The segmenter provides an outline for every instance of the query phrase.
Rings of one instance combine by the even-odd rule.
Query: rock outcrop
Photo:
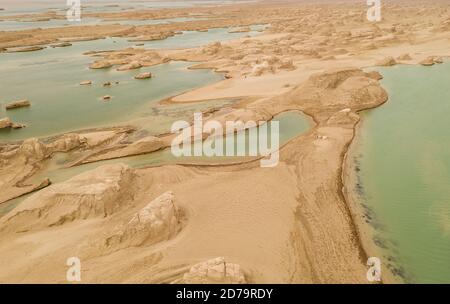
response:
[[[381,66],[392,66],[397,64],[396,60],[392,57],[387,57],[385,58],[380,61],[376,63],[376,65]]]
[[[152,73],[148,72],[143,72],[145,73],[141,73],[135,76],[134,78],[139,80],[143,79],[147,79],[152,78]]]
[[[21,123],[14,123],[14,121],[11,127],[13,129],[20,129],[26,127],[26,125]]]
[[[443,63],[443,58],[441,57],[434,56],[430,56],[421,61],[419,63],[424,66],[431,66],[435,64],[439,64]]]
[[[86,163],[99,161],[104,160],[130,156],[144,154],[153,152],[163,148],[163,142],[160,138],[152,136],[148,136],[128,145],[120,147],[109,149],[105,151],[100,151],[96,153],[89,156],[79,163]]]
[[[106,61],[102,60],[104,61],[97,61],[93,63],[88,67],[91,69],[101,69],[108,68],[112,67],[112,64],[110,62]]]
[[[200,53],[208,55],[214,55],[218,54],[221,50],[222,49],[222,45],[221,43],[217,41],[218,42],[213,42],[208,44],[201,49],[200,52]]]
[[[106,217],[127,206],[133,199],[133,194],[135,190],[135,175],[134,171],[124,164],[117,164],[102,166],[74,177],[67,181],[50,186],[38,192],[27,199],[0,220],[0,230],[19,232],[61,225],[68,222],[96,217]]]
[[[375,71],[372,71],[367,73],[367,77],[371,78],[375,80],[379,80],[383,79],[383,77],[379,72]]]
[[[282,60],[281,59],[280,65],[280,69],[289,70],[294,70],[296,68],[292,60],[293,59],[286,58]]]
[[[434,59],[433,57],[428,57],[418,63],[424,66],[431,66],[435,64]]]
[[[403,54],[397,57],[397,60],[403,61],[407,61],[412,59],[411,57],[408,53],[404,53],[406,54]]]
[[[1,119],[0,120],[0,129],[5,129],[9,128],[16,129],[22,128],[27,126],[24,124],[12,122],[8,117],[6,117]]]
[[[133,218],[118,231],[106,239],[105,246],[109,249],[117,249],[135,246],[150,245],[160,241],[167,240],[177,234],[181,227],[180,222],[180,215],[178,210],[174,203],[175,198],[173,193],[168,191],[150,202],[150,203],[134,215]]]
[[[24,99],[25,100],[14,101],[9,103],[5,105],[6,110],[9,110],[23,107],[27,107],[31,106],[30,102],[28,100]]]
[[[87,140],[83,137],[77,134],[71,133],[67,133],[69,134],[65,134],[59,138],[54,142],[47,147],[53,152],[67,152],[74,149],[79,147],[87,142]]]
[[[241,33],[250,32],[251,30],[252,29],[248,26],[244,26],[246,27],[240,27],[229,30],[229,33]]]
[[[148,41],[162,40],[166,39],[166,38],[174,36],[176,33],[172,31],[168,31],[166,32],[156,32],[133,38],[128,40],[129,42],[133,42]]]
[[[36,138],[27,139],[21,144],[16,153],[19,157],[24,159],[24,163],[32,163],[40,161],[50,156],[51,151],[47,148],[45,144],[44,144]]]
[[[52,48],[59,48],[72,46],[72,43],[67,42],[64,42],[60,43],[51,45]]]
[[[118,68],[117,67],[117,71],[125,71],[129,70],[138,69],[142,67],[142,65],[141,63],[137,61],[134,61],[128,64],[123,65]]]
[[[439,56],[440,57],[434,57],[434,62],[438,64],[442,64],[444,62],[443,58]]]
[[[388,97],[387,93],[380,85],[377,80],[373,79],[374,75],[366,73],[359,69],[349,68],[342,69],[332,70],[312,75],[305,83],[295,88],[282,97],[280,102],[292,103],[302,105],[302,109],[309,113],[315,112],[317,108],[322,108],[321,115],[327,117],[337,111],[350,107],[352,111],[358,111],[374,104],[379,104],[386,101]]]
[[[13,124],[11,120],[7,117],[0,119],[0,129],[11,128]]]
[[[274,69],[272,65],[270,65],[267,61],[263,61],[265,62],[259,64],[255,64],[252,68],[251,74],[249,75],[256,77],[263,75],[264,73],[269,72],[274,73]]]
[[[7,53],[24,52],[30,52],[37,51],[45,49],[45,47],[41,46],[27,46],[25,47],[21,47],[11,48],[7,49]]]
[[[245,275],[240,268],[238,264],[227,263],[223,257],[219,257],[195,265],[185,274],[184,274],[182,282],[186,284],[242,284],[246,283]]]

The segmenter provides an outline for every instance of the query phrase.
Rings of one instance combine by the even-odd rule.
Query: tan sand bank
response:
[[[115,35],[138,39],[169,35],[181,30],[202,30],[213,27],[243,27],[258,23],[270,23],[271,27],[261,36],[211,44],[192,49],[162,50],[131,49],[97,52],[91,68],[113,67],[121,71],[176,60],[197,62],[190,68],[211,68],[228,76],[223,81],[170,98],[167,103],[192,102],[222,98],[244,98],[230,109],[213,111],[208,118],[219,120],[269,120],[275,115],[288,110],[299,110],[311,116],[316,124],[310,131],[291,140],[280,149],[280,163],[274,168],[261,168],[256,160],[228,165],[176,165],[134,169],[118,164],[104,166],[40,190],[0,219],[0,282],[65,282],[66,259],[73,256],[80,257],[83,267],[82,282],[159,283],[201,282],[262,283],[366,283],[367,252],[374,249],[361,242],[361,236],[367,239],[363,226],[355,225],[358,220],[351,201],[346,201],[344,182],[348,182],[343,166],[347,150],[354,137],[360,111],[381,105],[389,98],[377,81],[383,76],[375,72],[365,73],[361,68],[402,64],[436,64],[450,54],[450,6],[444,2],[388,2],[383,6],[382,22],[374,23],[367,20],[365,3],[294,3],[251,5],[182,9],[172,14],[206,13],[211,19],[177,24],[133,27],[118,25],[76,27],[73,31],[55,29],[0,33],[0,48],[21,47],[73,39],[92,39]],[[57,152],[75,154],[72,165],[151,152],[169,146],[171,135],[144,138],[135,136],[134,130],[118,130],[82,132],[42,141],[30,139],[22,143],[1,146],[0,180],[3,191],[0,196],[2,202],[35,189],[26,182],[37,173],[45,173],[45,163]],[[149,12],[108,13],[111,18],[145,18]],[[387,275],[383,282],[393,282]]]

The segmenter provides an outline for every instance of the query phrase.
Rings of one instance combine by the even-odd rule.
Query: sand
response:
[[[271,27],[260,36],[188,49],[166,50],[148,50],[132,49],[96,54],[95,59],[119,69],[130,64],[150,65],[177,59],[195,62],[191,68],[210,68],[227,75],[226,80],[167,99],[166,103],[198,102],[221,98],[242,98],[231,110],[231,118],[245,120],[260,118],[267,120],[284,111],[299,110],[312,117],[316,124],[308,132],[293,139],[280,149],[280,164],[273,168],[261,168],[257,160],[227,165],[208,165],[183,164],[136,169],[109,165],[39,191],[0,219],[0,282],[65,282],[66,259],[74,255],[81,259],[83,267],[82,282],[153,283],[179,283],[193,277],[203,282],[211,280],[200,269],[215,268],[223,279],[228,276],[221,265],[230,263],[236,271],[230,274],[232,282],[268,283],[366,283],[367,259],[374,252],[355,202],[344,186],[349,183],[345,158],[359,121],[359,111],[381,105],[389,98],[378,82],[380,76],[360,69],[379,65],[418,64],[428,58],[450,56],[450,7],[444,2],[390,2],[383,9],[383,22],[371,23],[365,19],[366,5],[362,4],[315,4],[293,3],[233,6],[183,9],[171,12],[171,17],[192,13],[207,13],[211,19],[177,24],[133,27],[117,25],[79,27],[71,32],[61,29],[0,33],[0,49],[54,43],[63,39],[95,38],[112,35],[142,37],[155,34],[165,35],[176,31],[228,26],[239,27],[260,23],[270,23]],[[44,162],[56,151],[81,153],[74,163],[119,157],[154,151],[138,144],[139,138],[133,130],[110,133],[108,140],[92,141],[98,136],[81,131],[63,146],[59,137],[33,144],[42,148],[24,156],[22,144],[2,146],[1,178],[7,191],[0,194],[2,201],[10,199],[18,181],[24,182],[33,174],[45,172]],[[154,239],[154,225],[150,222],[127,236],[127,241],[117,248],[104,242],[119,229],[125,230],[133,216],[168,191],[174,194],[173,203],[179,213],[174,224],[168,224],[163,239]],[[118,198],[113,212],[102,212],[105,200],[102,189],[113,189]],[[109,18],[147,18],[150,12],[107,13]],[[69,213],[55,205],[55,193],[63,197],[63,202],[81,211]],[[156,150],[167,146],[173,136],[161,133]],[[10,176],[18,168],[29,168],[25,176]],[[208,113],[210,119],[224,119],[219,111]],[[160,18],[166,10],[151,12],[153,18]],[[386,275],[382,282],[389,283],[398,279]],[[132,178],[124,178],[121,172],[130,172]],[[225,259],[199,265],[218,257]],[[74,183],[78,185],[75,191],[69,190]]]

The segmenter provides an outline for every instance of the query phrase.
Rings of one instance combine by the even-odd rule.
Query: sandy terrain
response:
[[[170,103],[195,102],[220,98],[244,98],[225,115],[220,111],[208,113],[210,119],[270,120],[274,115],[290,110],[300,110],[312,117],[316,124],[307,133],[295,138],[281,148],[279,165],[273,168],[261,168],[258,161],[229,165],[179,165],[134,169],[121,165],[107,165],[38,191],[0,219],[0,282],[65,282],[66,258],[78,256],[83,264],[82,282],[119,282],[172,283],[191,282],[320,283],[366,283],[367,256],[372,253],[367,238],[361,243],[364,227],[359,214],[344,187],[346,175],[343,166],[348,147],[353,139],[361,110],[378,106],[388,99],[387,93],[379,86],[379,73],[361,71],[365,67],[400,64],[433,64],[450,55],[450,5],[444,2],[386,2],[382,12],[383,20],[375,24],[366,20],[366,4],[301,4],[291,3],[212,8],[192,8],[173,11],[152,11],[151,18],[182,16],[193,13],[225,18],[164,25],[130,27],[118,25],[80,27],[72,31],[53,29],[7,33],[0,31],[0,48],[46,45],[60,41],[117,35],[131,38],[170,34],[182,30],[270,23],[271,27],[261,36],[214,44],[191,49],[159,50],[131,49],[94,54],[93,67],[129,68],[133,64],[147,66],[173,60],[199,61],[192,68],[210,68],[226,74],[226,80],[165,100]],[[72,165],[155,151],[167,147],[173,137],[167,134],[143,140],[135,136],[135,129],[90,130],[39,141],[30,139],[22,143],[1,146],[1,203],[30,191],[39,185],[22,187],[32,175],[45,170],[45,164],[56,153],[79,153]],[[105,13],[105,18],[149,18],[151,12],[127,13]],[[388,283],[395,279],[388,276],[382,279]]]

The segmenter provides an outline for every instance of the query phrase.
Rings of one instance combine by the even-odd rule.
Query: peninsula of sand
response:
[[[108,20],[139,20],[202,16],[200,20],[152,25],[105,24],[0,32],[0,50],[5,53],[20,51],[39,52],[53,46],[70,47],[76,41],[120,37],[135,41],[164,40],[186,31],[203,31],[214,28],[227,28],[246,33],[252,25],[263,24],[267,27],[258,35],[189,48],[151,49],[140,47],[89,52],[91,69],[115,69],[128,71],[175,61],[193,62],[189,69],[211,69],[224,75],[223,80],[162,100],[162,105],[206,103],[212,100],[233,99],[235,103],[203,112],[205,120],[230,121],[268,121],[278,114],[290,111],[300,111],[314,120],[310,129],[286,142],[280,149],[280,163],[272,168],[261,168],[259,160],[252,158],[229,163],[182,161],[170,164],[159,164],[133,168],[121,160],[134,155],[150,155],[169,148],[174,135],[166,133],[149,136],[132,124],[85,129],[43,138],[0,143],[0,207],[26,196],[0,217],[0,282],[39,283],[66,283],[67,258],[78,257],[82,265],[82,283],[367,283],[367,258],[375,254],[357,203],[347,191],[344,166],[347,150],[354,137],[360,111],[379,106],[388,100],[388,95],[378,82],[383,76],[370,67],[403,64],[437,64],[450,54],[450,5],[444,1],[383,1],[381,22],[372,22],[367,19],[366,1],[345,2],[281,1],[170,9],[88,13],[88,17],[96,17]],[[70,160],[60,168],[80,168],[80,173],[55,183],[46,177],[50,162],[61,155]],[[3,18],[57,18],[52,12],[28,16],[8,16]],[[394,282],[402,278],[386,274],[382,282]],[[5,128],[11,128],[14,122],[1,116]],[[85,85],[91,85],[87,68]],[[151,74],[140,74],[144,82]],[[87,164],[98,166],[83,170]]]

